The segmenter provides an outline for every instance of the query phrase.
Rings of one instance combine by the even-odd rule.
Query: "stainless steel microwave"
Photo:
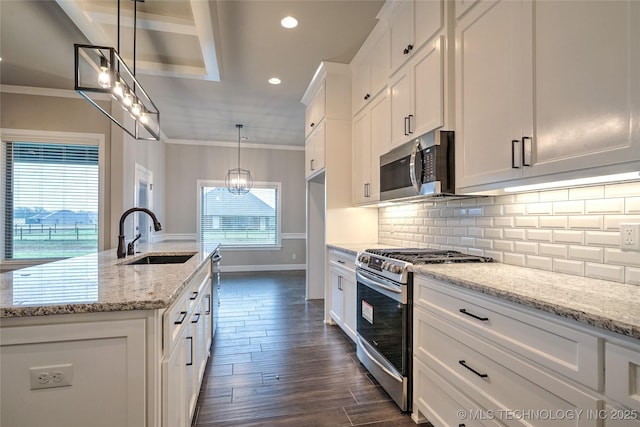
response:
[[[455,156],[454,132],[437,130],[426,134],[412,140],[380,156],[380,201],[394,201],[411,198],[427,197],[428,196],[437,197],[455,195],[455,172],[454,168]]]

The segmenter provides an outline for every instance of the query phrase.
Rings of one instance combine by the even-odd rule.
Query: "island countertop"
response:
[[[219,247],[219,243],[175,242],[139,244],[140,254],[122,259],[117,258],[115,249],[53,262],[0,274],[0,318],[81,313],[158,309],[168,307],[177,297],[197,270],[204,264]],[[149,253],[167,255],[193,253],[193,257],[181,264],[129,265],[124,264],[142,257]]]

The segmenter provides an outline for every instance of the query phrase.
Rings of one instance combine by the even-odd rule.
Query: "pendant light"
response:
[[[242,124],[236,124],[238,131],[238,167],[234,169],[229,170],[225,178],[225,186],[229,192],[235,195],[242,195],[249,192],[253,184],[253,180],[250,171],[240,167],[240,145]]]
[[[118,0],[117,35],[117,48],[91,45],[79,44],[74,44],[75,58],[75,90],[123,130],[137,140],[160,140],[160,113],[135,76],[136,52],[137,12],[137,3],[145,0],[132,0],[134,4],[133,29],[133,72],[129,69],[120,56],[120,0]],[[124,111],[122,118],[112,116],[110,109],[106,109],[101,105],[104,98],[99,98],[99,94],[106,94],[119,103]]]

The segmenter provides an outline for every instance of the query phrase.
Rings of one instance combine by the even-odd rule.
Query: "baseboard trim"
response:
[[[275,271],[306,270],[306,264],[282,264],[278,265],[221,265],[220,269],[222,273],[227,272],[244,272],[267,271]]]

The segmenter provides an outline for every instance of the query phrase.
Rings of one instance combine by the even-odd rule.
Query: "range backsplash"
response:
[[[640,285],[640,252],[620,251],[620,223],[640,223],[640,182],[625,183],[455,200],[406,204],[379,208],[379,243],[397,246],[460,250],[466,253],[491,257],[503,263],[588,277]]]

